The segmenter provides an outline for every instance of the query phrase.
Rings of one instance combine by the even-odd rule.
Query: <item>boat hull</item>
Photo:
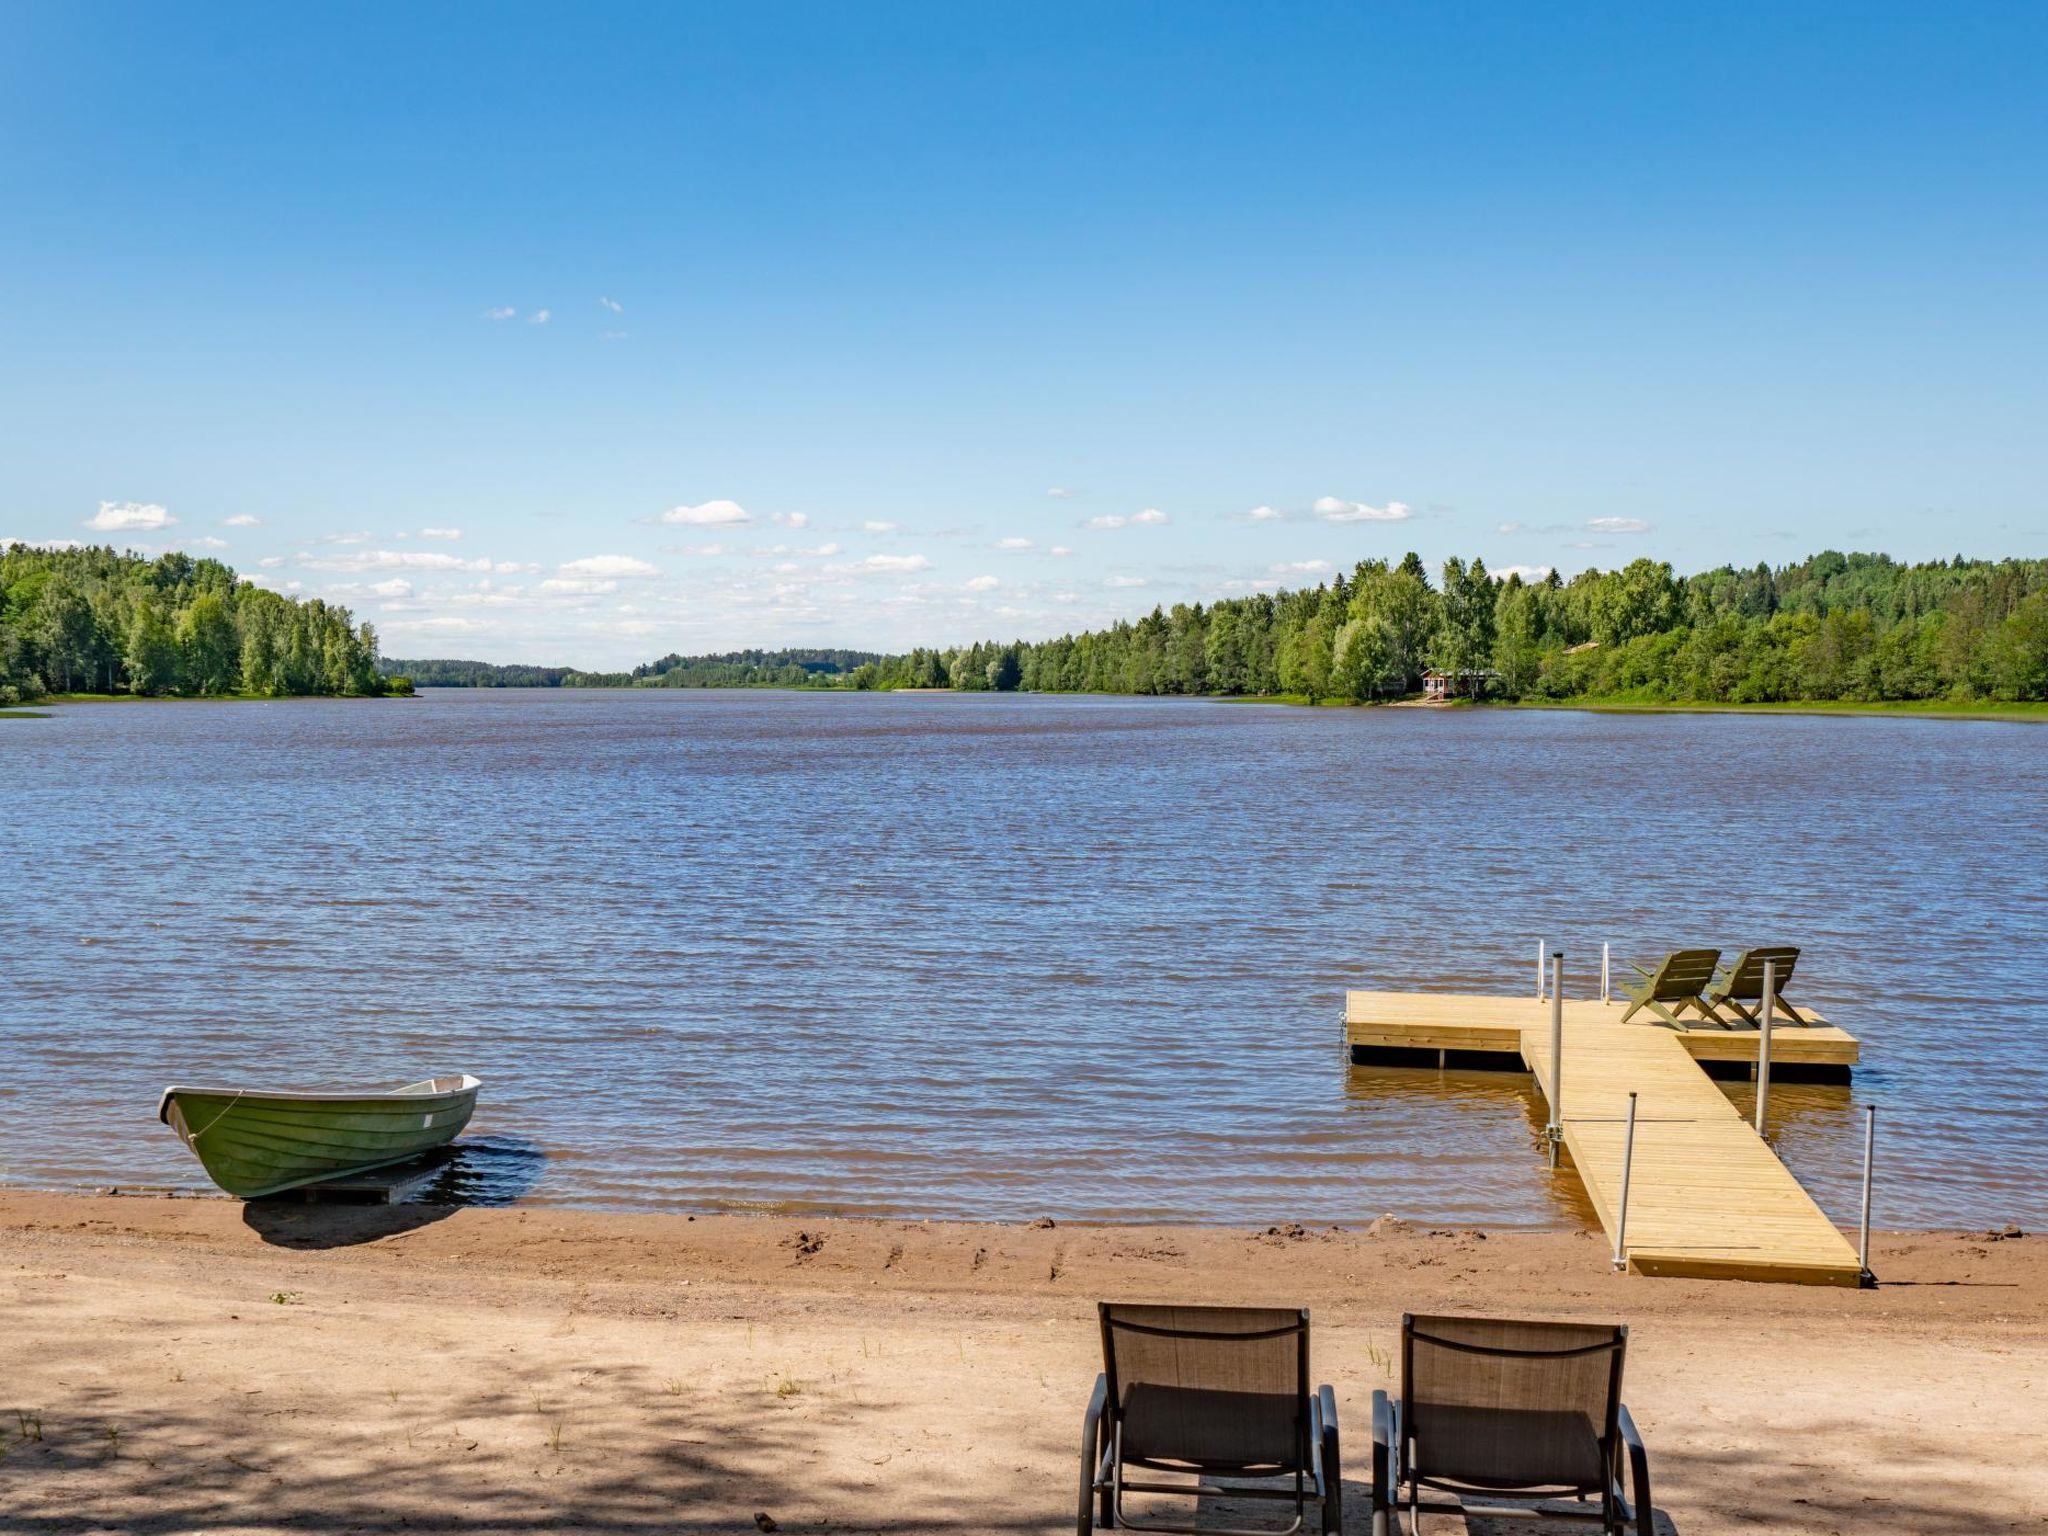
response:
[[[450,1075],[394,1089],[330,1093],[269,1092],[224,1088],[167,1087],[159,1104],[159,1115],[191,1149],[213,1181],[229,1194],[250,1199],[402,1162],[451,1141],[469,1123],[480,1082],[473,1077]]]

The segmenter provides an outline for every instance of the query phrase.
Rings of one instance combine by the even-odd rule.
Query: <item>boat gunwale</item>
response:
[[[169,1111],[174,1096],[187,1094],[226,1097],[232,1100],[274,1100],[295,1103],[328,1103],[359,1104],[397,1100],[419,1101],[434,1098],[473,1097],[482,1085],[482,1080],[468,1073],[446,1074],[383,1090],[271,1090],[179,1084],[168,1085],[159,1097],[158,1120],[169,1125]],[[455,1076],[458,1080],[457,1087],[446,1089],[433,1087],[446,1076]]]

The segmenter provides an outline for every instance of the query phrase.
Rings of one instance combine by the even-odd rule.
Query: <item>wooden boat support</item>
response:
[[[1673,1027],[1638,1019],[1620,1024],[1621,1004],[1566,1000],[1563,1006],[1562,1144],[1611,1242],[1618,1222],[1628,1094],[1639,1095],[1626,1234],[1626,1265],[1636,1273],[1855,1286],[1864,1279],[1856,1251],[1707,1074],[1747,1073],[1757,1060],[1759,1033],[1755,1028]],[[1353,991],[1347,994],[1345,1033],[1353,1061],[1530,1069],[1547,1097],[1550,1079],[1551,1006],[1534,998]],[[1846,1081],[1860,1054],[1857,1040],[1804,1009],[1810,1024],[1777,1026],[1772,1034],[1771,1077]]]

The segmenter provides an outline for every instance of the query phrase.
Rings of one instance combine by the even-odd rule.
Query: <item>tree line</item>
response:
[[[1156,609],[1137,621],[1039,642],[987,642],[954,649],[921,649],[859,665],[844,680],[848,687],[1261,696],[1368,701],[1413,694],[1431,668],[1494,696],[1512,699],[1727,703],[1822,701],[2048,700],[2048,560],[1953,560],[1907,565],[1881,555],[1825,552],[1785,567],[1721,568],[1679,578],[1668,564],[1639,558],[1618,570],[1495,579],[1480,560],[1447,560],[1434,582],[1413,552],[1399,562],[1367,561],[1317,587]]]
[[[350,610],[314,599],[299,600],[248,584],[220,561],[170,552],[152,559],[104,546],[42,550],[16,543],[0,546],[0,704],[71,692],[160,696],[297,695],[366,695],[409,691],[409,685],[381,677],[376,666],[377,638],[370,624],[355,625]]]
[[[403,675],[421,687],[665,687],[730,688],[835,686],[859,666],[885,659],[877,652],[809,649],[751,650],[692,656],[673,653],[625,672],[593,672],[570,668],[441,659],[379,659],[379,669],[389,675]]]

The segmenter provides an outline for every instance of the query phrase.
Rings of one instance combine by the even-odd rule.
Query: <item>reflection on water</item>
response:
[[[1480,1213],[1509,1208],[1548,1213],[1555,1223],[1598,1227],[1597,1218],[1579,1180],[1566,1169],[1552,1169],[1547,1154],[1545,1105],[1532,1074],[1522,1071],[1352,1065],[1345,1081],[1347,1115],[1355,1115],[1396,1148],[1420,1148],[1427,1167],[1423,1185],[1432,1190],[1455,1189],[1455,1197],[1437,1197],[1425,1205],[1398,1203],[1393,1207],[1439,1221],[1489,1219]]]
[[[465,1068],[485,1079],[473,1130],[492,1144],[447,1174],[456,1194],[644,1208],[829,1210],[895,1216],[1343,1223],[1378,1216],[1506,1227],[1584,1219],[1540,1155],[1541,1108],[1525,1078],[1347,1071],[1339,1021],[1346,986],[1520,992],[1539,936],[1565,946],[1569,992],[1592,989],[1601,941],[1638,960],[1684,944],[1801,944],[1796,995],[1865,1039],[1854,1090],[1782,1083],[1772,1097],[1775,1143],[1830,1212],[1853,1213],[1861,1158],[1856,1105],[1880,1103],[1879,1224],[1978,1225],[2048,1220],[2048,1044],[2036,1003],[2048,932],[2048,734],[1980,722],[1283,709],[1196,701],[660,692],[434,692],[419,701],[63,706],[0,735],[0,782],[15,859],[0,887],[0,1178],[41,1185],[203,1185],[203,1174],[152,1111],[167,1080],[394,1083]]]
[[[506,1135],[469,1136],[440,1151],[435,1179],[411,1197],[411,1202],[439,1206],[500,1206],[513,1204],[529,1195],[539,1182],[547,1160],[545,1151],[529,1139]]]

